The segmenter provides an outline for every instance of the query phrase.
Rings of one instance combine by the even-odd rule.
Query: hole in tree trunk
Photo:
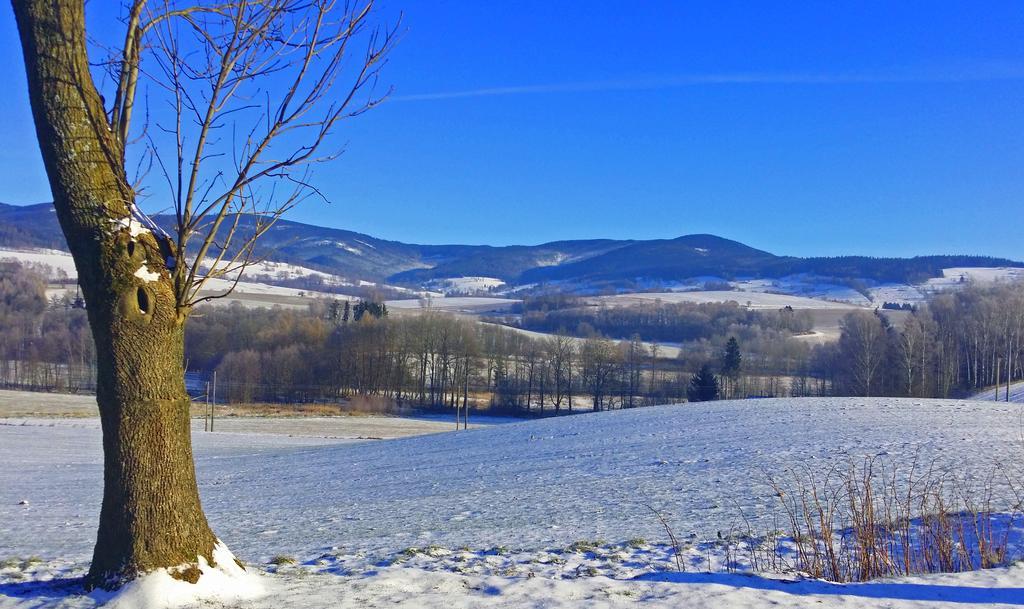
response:
[[[144,314],[150,314],[150,299],[148,294],[142,286],[137,289],[137,298],[139,310]]]
[[[129,241],[126,248],[128,257],[132,257],[134,253],[135,249],[135,242],[133,241]]]

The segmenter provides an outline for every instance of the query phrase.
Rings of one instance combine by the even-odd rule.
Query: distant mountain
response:
[[[641,278],[670,281],[702,276],[729,277],[739,275],[760,276],[780,258],[770,253],[755,249],[738,242],[711,235],[687,235],[672,240],[653,240],[633,242],[600,255],[556,266],[527,270],[520,279],[528,283],[557,280],[607,280]]]
[[[556,268],[564,264],[604,254],[627,245],[631,241],[603,240],[579,240],[554,242],[535,246],[420,246],[430,260],[437,260],[436,264],[430,267],[396,273],[389,278],[394,283],[421,283],[429,280],[468,276],[483,276],[499,278],[508,283],[518,283],[520,278],[529,270],[541,268]]]
[[[48,203],[24,206],[17,206],[0,203],[0,247],[35,248],[58,249],[66,250],[67,246],[59,225],[53,205]]]
[[[695,277],[710,276],[732,279],[737,277],[776,278],[802,273],[839,279],[864,279],[881,282],[917,283],[942,274],[942,269],[954,267],[983,267],[1024,266],[1021,262],[983,256],[924,256],[909,258],[880,258],[857,256],[807,258],[779,256],[737,242],[712,235],[686,235],[672,240],[639,241],[594,257],[567,264],[544,268],[534,268],[522,274],[521,281],[525,283],[558,280],[578,282],[637,280],[681,281]]]
[[[724,238],[704,234],[657,240],[567,240],[532,246],[423,245],[378,239],[361,233],[281,220],[260,240],[259,253],[272,260],[305,266],[354,280],[365,280],[417,286],[432,280],[472,276],[495,277],[513,285],[559,282],[579,285],[643,281],[670,282],[709,276],[731,279],[741,277],[774,278],[803,273],[842,280],[864,280],[915,283],[939,276],[944,267],[1024,267],[1024,262],[981,256],[928,256],[909,258],[877,258],[857,256],[814,258],[779,256]],[[67,249],[51,204],[20,206],[0,204],[0,247]],[[174,226],[173,216],[157,216],[154,220],[168,231]],[[242,232],[253,230],[255,218],[250,216],[241,223]]]

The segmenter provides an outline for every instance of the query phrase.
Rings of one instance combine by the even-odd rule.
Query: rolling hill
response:
[[[1024,267],[1022,262],[984,256],[925,256],[910,258],[877,258],[857,256],[826,258],[805,258],[777,255],[713,235],[702,234],[655,240],[567,240],[535,245],[488,246],[484,245],[424,245],[385,240],[346,230],[281,220],[261,238],[259,254],[271,260],[299,265],[351,279],[417,286],[432,280],[476,276],[497,278],[511,285],[561,282],[578,285],[641,281],[670,282],[710,276],[730,279],[738,277],[777,278],[801,273],[841,280],[865,279],[880,282],[918,283],[941,275],[944,267]],[[0,247],[66,249],[52,204],[19,206],[0,204]],[[163,215],[153,219],[167,230],[173,226],[173,216]],[[242,223],[242,230],[252,230],[256,218],[248,216]]]

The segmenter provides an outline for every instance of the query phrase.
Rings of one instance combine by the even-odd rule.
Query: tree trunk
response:
[[[200,506],[190,441],[189,401],[183,381],[183,332],[188,309],[177,306],[168,266],[172,264],[167,247],[133,218],[134,194],[125,176],[122,146],[113,133],[88,68],[83,0],[13,0],[25,61],[34,122],[58,217],[76,264],[95,343],[97,363],[97,397],[102,425],[104,456],[104,494],[97,539],[87,584],[112,589],[140,574],[165,566],[182,579],[194,581],[200,576],[196,564],[201,557],[211,564],[215,540]]]

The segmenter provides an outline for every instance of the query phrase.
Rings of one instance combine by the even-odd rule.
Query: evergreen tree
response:
[[[384,304],[372,301],[360,300],[355,306],[353,310],[354,315],[353,319],[357,322],[361,320],[367,314],[376,319],[380,319],[387,316],[387,309]]]
[[[719,385],[717,377],[713,373],[709,365],[705,363],[697,373],[691,377],[687,390],[687,394],[688,400],[692,402],[709,401],[717,399],[719,395]]]
[[[742,357],[737,339],[730,336],[722,356],[722,366],[721,368],[722,376],[728,379],[728,397],[731,398],[735,397],[737,382],[739,378],[742,366]]]
[[[737,339],[731,336],[726,345],[722,360],[722,374],[730,378],[734,379],[738,377],[742,366],[742,357]]]

